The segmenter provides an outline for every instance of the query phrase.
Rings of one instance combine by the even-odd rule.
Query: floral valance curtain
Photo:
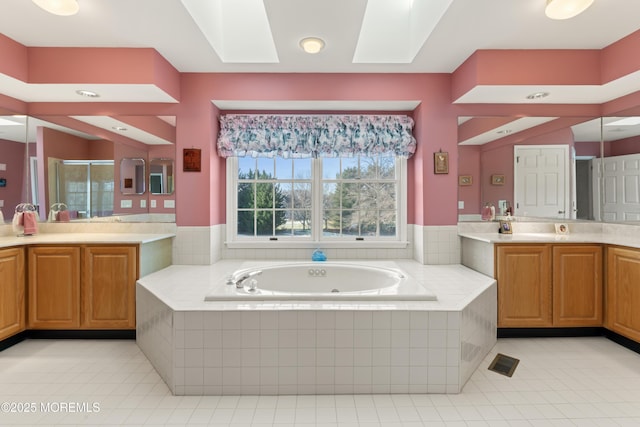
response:
[[[221,157],[245,156],[262,157],[270,157],[279,156],[289,158],[354,156],[358,155],[371,156],[387,154],[405,157],[412,156],[416,148],[416,141],[412,134],[413,119],[405,115],[270,115],[228,114],[220,117],[220,133],[218,139],[218,152]]]

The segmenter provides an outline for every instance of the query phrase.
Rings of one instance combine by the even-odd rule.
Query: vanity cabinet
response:
[[[137,246],[89,246],[83,248],[82,279],[82,289],[83,327],[94,329],[135,329],[135,283],[138,277],[137,264]]]
[[[609,246],[607,250],[606,299],[605,327],[630,339],[640,342],[640,250],[613,246]]]
[[[28,248],[28,322],[29,328],[40,329],[78,329],[80,325],[80,248],[76,246],[33,246]]]
[[[547,327],[552,325],[552,311],[551,262],[550,246],[546,245],[496,245],[496,277],[498,285],[498,327]]]
[[[24,330],[26,326],[25,317],[25,286],[24,263],[24,248],[6,248],[0,250],[0,340],[16,334]]]
[[[603,326],[603,300],[602,249],[601,245],[581,244],[510,244],[496,246],[496,277],[498,284],[498,327],[574,327]]]
[[[83,245],[57,246],[32,246],[28,248],[28,259],[29,327],[33,329],[135,329],[135,282],[138,276],[137,245]]]
[[[603,250],[601,245],[563,245],[553,245],[553,261],[552,265],[553,275],[553,326],[562,327],[597,327],[603,325]]]

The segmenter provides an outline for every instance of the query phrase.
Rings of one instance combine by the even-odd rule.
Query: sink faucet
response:
[[[235,279],[235,282],[236,288],[243,288],[244,286],[244,282],[248,279],[254,276],[262,274],[262,270],[257,270],[255,271],[246,273],[239,277],[239,278]]]

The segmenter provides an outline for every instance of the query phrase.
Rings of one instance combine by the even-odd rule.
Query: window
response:
[[[254,158],[244,158],[237,159],[237,184],[235,189],[237,209],[236,232],[238,236],[247,237],[268,236],[272,237],[279,236],[286,237],[311,236],[312,180],[312,159]]]
[[[322,160],[322,203],[323,209],[322,218],[323,224],[322,237],[345,237],[349,236],[362,237],[396,237],[397,223],[397,203],[398,183],[394,157],[354,157],[352,158],[326,158]]]
[[[369,245],[404,244],[406,216],[406,159],[388,156],[360,156],[336,158],[306,158],[228,157],[227,162],[227,204],[228,208],[227,233],[229,244],[273,243],[309,246],[322,242],[323,246],[363,244]]]

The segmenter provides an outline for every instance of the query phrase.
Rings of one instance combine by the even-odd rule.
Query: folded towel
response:
[[[60,222],[69,222],[70,220],[70,212],[67,210],[62,210],[64,211],[59,211],[57,214],[57,221]]]
[[[38,225],[37,216],[36,212],[31,211],[27,211],[22,214],[24,230],[22,234],[29,235],[37,234],[38,230]]]
[[[0,224],[4,224],[4,218],[2,210],[0,208]]]
[[[24,230],[23,223],[23,213],[21,212],[15,212],[12,221],[12,226],[14,233],[18,234],[22,234]]]

